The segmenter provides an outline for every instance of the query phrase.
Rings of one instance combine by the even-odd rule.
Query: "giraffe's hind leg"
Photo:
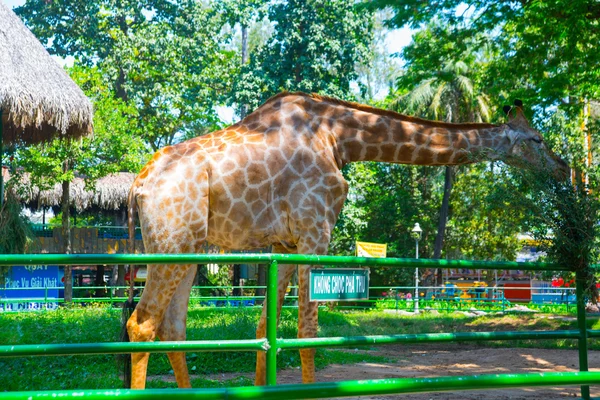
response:
[[[309,274],[312,266],[304,265],[298,266],[298,275],[299,287],[298,300],[299,304],[298,311],[298,338],[313,338],[317,337],[318,327],[318,302],[314,301],[309,301]],[[316,350],[314,348],[310,349],[303,349],[299,350],[300,354],[302,369],[302,379],[303,383],[311,383],[315,382],[315,366],[314,362]]]
[[[174,294],[183,280],[187,277],[192,266],[188,265],[149,265],[147,282],[139,302],[135,310],[127,323],[127,328],[131,342],[150,342],[154,340],[163,321]],[[145,389],[149,353],[132,353],[131,387],[135,389]]]
[[[196,272],[196,268],[190,268],[187,274],[179,285],[169,305],[164,318],[158,329],[158,336],[163,341],[185,341],[186,337],[186,325],[189,299],[191,290]],[[171,352],[167,354],[173,369],[177,383],[179,388],[191,388],[190,380],[186,360],[185,352]]]

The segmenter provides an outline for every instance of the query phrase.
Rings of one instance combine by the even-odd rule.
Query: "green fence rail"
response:
[[[47,397],[85,397],[90,399],[116,397],[134,399],[163,397],[217,399],[290,399],[335,397],[517,387],[569,385],[581,385],[582,399],[590,399],[589,384],[600,384],[600,372],[588,372],[588,337],[600,337],[600,331],[588,330],[586,326],[585,300],[583,293],[584,278],[578,273],[576,282],[578,329],[556,331],[478,332],[298,339],[278,339],[276,309],[278,264],[298,264],[338,266],[345,265],[435,268],[515,269],[535,271],[569,271],[569,267],[546,263],[491,262],[446,260],[371,258],[307,255],[251,254],[198,255],[194,254],[95,255],[91,254],[69,255],[0,255],[0,265],[26,265],[169,264],[232,264],[239,263],[268,264],[267,301],[267,333],[265,339],[225,341],[198,341],[143,343],[106,343],[0,346],[0,357],[143,352],[194,351],[266,351],[267,386],[217,389],[185,390],[71,390],[32,392],[3,392],[2,399],[29,399]],[[517,339],[578,339],[579,359],[579,372],[565,373],[477,375],[449,377],[388,379],[364,381],[352,381],[298,385],[276,385],[276,362],[278,349],[289,349],[384,344],[397,343],[498,340],[512,340]]]
[[[575,314],[575,288],[554,288],[533,286],[523,287],[486,287],[483,293],[470,293],[480,288],[475,286],[469,287],[453,288],[455,292],[465,292],[477,297],[443,296],[438,294],[448,288],[444,286],[420,286],[421,295],[418,302],[422,310],[434,310],[442,312],[473,311],[510,313],[539,312],[561,314]],[[193,286],[190,298],[190,307],[215,307],[222,309],[245,307],[262,307],[262,302],[265,296],[253,294],[257,289],[265,291],[267,286],[255,286],[251,285],[237,286]],[[13,312],[54,310],[64,303],[64,297],[50,296],[49,291],[63,291],[65,286],[47,286],[42,288],[36,287],[0,288],[0,312]],[[346,303],[342,302],[336,304],[335,309],[383,309],[402,310],[412,312],[416,306],[414,300],[403,296],[407,293],[414,294],[415,286],[388,286],[369,286],[370,298]],[[126,294],[128,286],[105,286],[73,286],[73,303],[84,306],[94,304],[107,304],[117,311],[122,302],[127,299]],[[505,293],[508,289],[513,292],[525,291],[531,293],[532,299],[528,302],[506,298]],[[291,292],[285,296],[284,308],[297,308],[298,296],[293,294],[299,286],[289,286]],[[44,296],[27,296],[27,292],[38,292],[44,289]],[[136,286],[136,299],[140,296],[144,286]],[[221,294],[204,294],[200,292],[218,290]],[[526,305],[528,309],[514,308],[516,303]],[[19,292],[21,297],[13,297],[10,292]],[[232,295],[237,290],[243,293],[239,295]],[[392,295],[386,294],[389,290],[393,291]],[[546,300],[541,296],[551,297]],[[329,307],[323,303],[322,308]],[[536,300],[536,294],[541,297]]]

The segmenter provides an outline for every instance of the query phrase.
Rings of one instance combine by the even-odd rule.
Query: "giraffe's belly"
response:
[[[260,213],[255,213],[244,204],[235,204],[228,207],[228,213],[210,212],[208,223],[207,241],[212,244],[217,245],[225,249],[234,250],[251,250],[265,248],[277,241],[274,236],[275,228],[271,222],[270,213],[267,209]]]

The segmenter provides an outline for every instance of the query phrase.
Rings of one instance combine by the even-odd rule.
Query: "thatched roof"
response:
[[[79,137],[91,133],[93,112],[91,103],[79,87],[75,84],[64,70],[49,54],[38,40],[9,7],[0,2],[0,109],[2,109],[3,137],[6,144],[22,141],[26,143],[38,143],[56,137]]]
[[[117,173],[106,176],[95,182],[95,187],[86,187],[84,179],[79,177],[74,179],[71,183],[70,188],[70,204],[79,212],[93,207],[97,207],[104,210],[118,210],[126,206],[129,191],[137,174],[131,173]],[[60,206],[62,198],[62,185],[59,183],[49,190],[40,191],[38,187],[32,186],[29,180],[29,174],[24,174],[22,181],[15,183],[9,181],[9,185],[21,203],[32,209],[37,209],[41,207],[55,207]]]

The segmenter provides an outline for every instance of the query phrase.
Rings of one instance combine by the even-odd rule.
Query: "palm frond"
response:
[[[445,92],[447,85],[445,82],[440,82],[431,100],[429,107],[430,112],[432,113],[435,119],[439,119],[440,112],[442,108],[442,98]]]
[[[436,80],[436,78],[429,78],[423,82],[410,92],[407,95],[407,100],[408,106],[411,110],[416,111],[420,110],[427,106],[430,102],[434,94],[434,89],[433,84]]]
[[[490,104],[489,97],[485,94],[481,94],[476,97],[477,107],[479,118],[482,120],[479,122],[486,122],[490,121],[492,113],[489,104]]]
[[[455,79],[456,84],[459,89],[462,93],[461,97],[466,98],[472,98],[474,92],[473,83],[471,79],[464,75],[457,75]]]

